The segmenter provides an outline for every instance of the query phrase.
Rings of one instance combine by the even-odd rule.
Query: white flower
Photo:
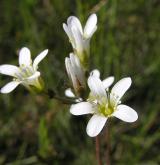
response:
[[[108,87],[104,85],[102,81],[96,76],[90,76],[88,79],[88,85],[91,91],[90,95],[87,101],[78,103],[71,106],[70,111],[73,115],[75,115],[93,114],[93,115],[89,121],[86,130],[88,135],[92,137],[97,136],[103,128],[108,118],[113,116],[118,118],[126,122],[133,122],[137,120],[138,116],[135,110],[134,110],[130,107],[126,105],[122,104],[120,100],[126,91],[127,91],[131,84],[131,78],[124,78],[117,82],[112,89],[110,93],[104,89],[108,88]]]
[[[85,29],[83,29],[81,24],[78,18],[74,16],[70,16],[67,20],[67,24],[63,23],[63,28],[66,33],[68,36],[74,50],[75,54],[79,57],[82,64],[85,63],[86,57],[87,59],[89,55],[90,41],[90,40],[95,31],[96,31],[97,27],[97,18],[96,14],[92,14],[88,19],[84,28]]]
[[[77,102],[81,102],[82,100],[82,98],[76,98],[75,94],[74,93],[71,88],[69,88],[65,90],[65,96],[72,98],[75,98]],[[108,89],[112,84],[114,82],[114,78],[115,77],[111,76],[107,78],[102,81],[102,82],[104,86],[105,87],[107,87],[104,89],[108,90]],[[98,69],[94,69],[94,70],[90,72],[90,76],[95,76],[99,78],[100,77],[100,73]]]
[[[26,88],[30,89],[31,86],[33,86],[39,90],[43,89],[42,88],[42,85],[39,80],[40,73],[41,72],[37,71],[38,67],[38,65],[43,58],[47,55],[48,51],[49,50],[45,50],[38,55],[32,63],[30,50],[27,48],[25,47],[21,49],[19,53],[19,67],[12,65],[7,64],[1,65],[0,66],[0,73],[6,75],[11,76],[13,77],[13,81],[10,82],[3,87],[1,88],[0,92],[3,93],[9,93],[12,91],[20,84],[24,85]]]
[[[82,91],[83,90],[86,88],[86,84],[85,79],[83,68],[82,68],[79,60],[77,56],[76,56],[72,53],[70,53],[70,57],[66,57],[65,60],[65,64],[68,76],[71,82],[71,84],[72,84],[76,95],[79,96],[79,95]]]
[[[108,77],[102,81],[103,85],[105,88],[105,90],[109,90],[108,89],[112,84],[114,81],[114,77],[112,76],[110,76]],[[94,69],[94,70],[90,72],[90,76],[94,76],[98,78],[100,78],[100,73],[98,69]]]

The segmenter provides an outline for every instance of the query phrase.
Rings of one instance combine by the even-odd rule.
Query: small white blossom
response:
[[[37,71],[38,67],[38,65],[45,56],[47,55],[48,51],[49,50],[45,50],[38,55],[32,63],[30,50],[27,48],[25,47],[21,49],[19,53],[19,67],[12,65],[7,64],[1,65],[0,66],[0,73],[6,75],[11,76],[13,77],[13,81],[10,82],[3,87],[1,88],[0,92],[3,93],[9,93],[12,91],[20,84],[24,85],[26,88],[31,89],[30,87],[33,86],[39,90],[43,89],[42,88],[42,85],[40,81],[39,82],[40,73],[41,72]]]
[[[95,31],[96,31],[97,27],[97,18],[96,14],[92,14],[88,19],[84,28],[85,29],[83,29],[81,24],[78,18],[74,16],[70,16],[67,20],[67,24],[64,23],[63,26],[64,31],[65,31],[68,36],[74,50],[74,52],[79,58],[83,65],[83,62],[84,64],[87,57],[88,59],[89,54],[90,44],[90,40]]]
[[[76,56],[72,53],[70,53],[70,57],[66,57],[65,60],[65,64],[67,72],[69,78],[71,83],[73,86],[74,91],[77,96],[83,91],[86,87],[85,77],[83,69],[81,66],[80,62],[77,56]],[[71,95],[71,90],[70,93],[69,95]],[[66,95],[68,93],[67,91]],[[73,92],[72,95],[74,95]]]
[[[103,85],[105,88],[105,90],[109,90],[108,89],[112,84],[114,81],[114,77],[112,76],[110,76],[108,77],[102,81]],[[90,76],[94,76],[98,78],[100,78],[100,73],[98,69],[94,69],[94,70],[90,72]]]
[[[80,102],[84,99],[80,98],[77,98],[75,94],[74,93],[71,88],[69,88],[65,90],[65,96],[69,97],[70,98],[74,98],[76,102]],[[102,81],[103,85],[104,85],[104,88],[105,86],[107,91],[108,89],[112,84],[114,82],[114,78],[115,77],[111,76],[107,78]],[[95,76],[99,78],[100,77],[100,73],[98,69],[94,69],[94,70],[90,72],[90,76]]]
[[[133,122],[137,120],[138,116],[135,110],[134,110],[130,107],[126,105],[122,104],[120,100],[126,91],[127,91],[131,84],[131,78],[124,78],[117,82],[112,89],[111,92],[105,90],[108,88],[107,83],[103,83],[99,78],[98,76],[91,75],[88,79],[88,85],[91,91],[91,92],[87,101],[78,103],[71,106],[70,111],[73,115],[75,115],[93,114],[93,115],[89,121],[86,130],[88,135],[92,137],[94,137],[98,135],[103,128],[108,118],[113,116],[118,118],[126,122]]]

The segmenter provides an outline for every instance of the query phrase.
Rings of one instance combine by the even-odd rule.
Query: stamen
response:
[[[34,74],[34,70],[33,70],[32,66],[27,67],[23,65],[21,65],[20,68],[20,72],[16,73],[15,74],[16,79],[15,77],[15,79],[19,81],[26,81],[26,77],[27,78],[33,75]]]

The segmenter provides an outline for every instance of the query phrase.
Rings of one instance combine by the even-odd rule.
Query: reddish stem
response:
[[[110,136],[109,131],[109,127],[107,124],[106,131],[106,146],[107,144],[106,148],[107,146],[106,153],[106,165],[111,165],[110,158]]]
[[[97,164],[100,165],[101,165],[100,154],[100,144],[99,137],[97,135],[95,139],[96,145],[95,143],[96,151],[96,156]]]

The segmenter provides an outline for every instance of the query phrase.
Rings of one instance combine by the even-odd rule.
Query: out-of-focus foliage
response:
[[[133,84],[124,101],[138,112],[139,116],[139,120],[133,124],[124,123],[116,119],[110,120],[111,160],[112,164],[142,164],[155,165],[160,163],[160,128],[159,124],[160,108],[160,56],[159,52],[160,48],[160,0],[136,0],[132,1],[126,0],[75,0],[23,0],[19,1],[15,0],[0,0],[0,64],[8,63],[17,64],[17,52],[21,47],[26,46],[30,48],[34,58],[38,53],[47,48],[49,49],[49,56],[41,63],[40,68],[47,87],[57,89],[63,95],[67,83],[64,64],[64,58],[70,53],[72,49],[62,28],[62,23],[71,15],[76,15],[84,24],[90,13],[96,12],[98,19],[98,29],[92,38],[91,47],[91,69],[98,68],[102,73],[102,79],[110,75],[115,75],[116,80],[126,76],[131,76],[133,80]],[[85,130],[88,118],[71,116],[69,112],[69,107],[59,102],[53,100],[49,100],[46,96],[40,96],[31,95],[21,86],[9,95],[0,95],[0,164],[13,165],[32,165],[30,164],[43,165],[54,164],[95,165],[95,152],[94,139],[87,136]],[[105,129],[100,135],[101,141],[101,156],[105,164],[106,143],[105,138],[106,134]],[[7,77],[0,75],[0,86],[2,87],[7,81]]]

